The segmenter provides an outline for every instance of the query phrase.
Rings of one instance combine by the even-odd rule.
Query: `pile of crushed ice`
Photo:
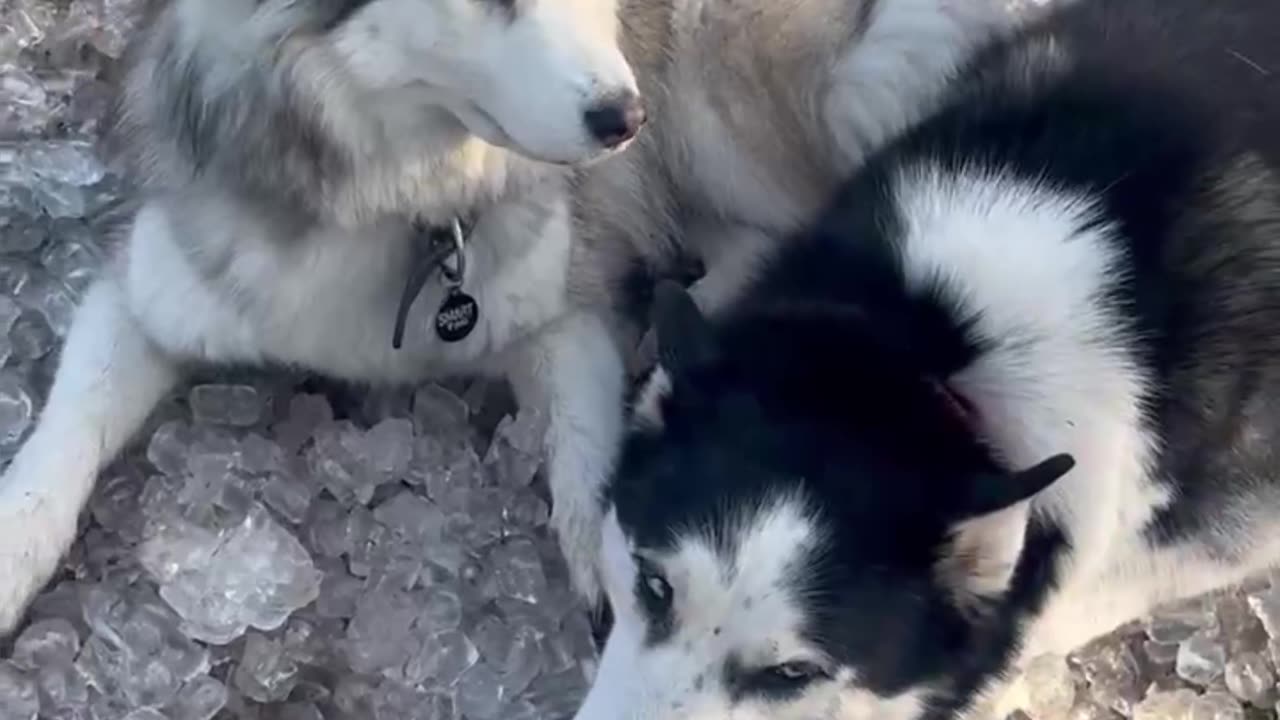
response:
[[[1105,720],[1126,717],[1138,720],[1263,720],[1276,717],[1280,698],[1277,675],[1280,664],[1280,571],[1237,588],[1163,607],[1149,617],[1089,643],[1068,656],[1041,656],[1030,663],[1022,679],[1029,699],[1026,713],[1036,720]]]
[[[0,643],[0,720],[204,720],[223,718],[302,720],[550,720],[571,717],[595,664],[585,615],[568,593],[566,573],[547,531],[548,502],[537,472],[541,420],[528,413],[508,415],[501,391],[480,383],[374,393],[279,374],[201,378],[164,402],[130,451],[103,474],[72,552],[16,637]],[[130,211],[127,186],[94,152],[112,73],[127,31],[124,12],[135,0],[0,0],[0,461],[7,461],[30,429],[49,383],[57,344],[67,329],[71,311],[106,256]],[[1133,718],[1137,720],[1234,720],[1273,717],[1280,644],[1280,586],[1262,582],[1238,593],[1187,603],[1089,645],[1071,658],[1040,658],[1026,675],[1034,720]]]
[[[549,505],[535,482],[543,425],[535,414],[506,415],[490,433],[481,433],[469,403],[440,385],[423,386],[403,403],[386,403],[372,422],[368,408],[339,420],[325,395],[293,392],[284,380],[269,384],[199,384],[174,400],[144,447],[106,472],[91,502],[88,523],[62,578],[38,599],[6,662],[0,663],[0,717],[206,720],[225,708],[234,717],[438,719],[555,718],[569,713],[585,688],[593,654],[585,616],[574,602],[546,529]]]
[[[324,394],[292,393],[284,380],[277,384],[199,384],[165,408],[176,416],[155,426],[146,447],[106,472],[90,505],[89,522],[62,579],[36,601],[29,624],[14,642],[10,660],[0,664],[0,717],[206,720],[224,709],[234,717],[437,719],[556,718],[569,714],[584,690],[593,655],[586,618],[574,602],[546,529],[548,505],[535,481],[543,424],[528,412],[505,418],[483,435],[467,401],[439,385],[422,386],[405,402],[377,408],[383,419],[338,419]]]

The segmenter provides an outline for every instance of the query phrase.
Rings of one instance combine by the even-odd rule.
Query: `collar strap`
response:
[[[401,348],[409,310],[430,277],[438,270],[446,285],[451,288],[462,287],[466,272],[465,243],[475,222],[456,216],[447,226],[430,226],[419,218],[412,220],[410,245],[411,259],[410,268],[403,287],[395,318],[392,345],[397,350]],[[450,258],[455,259],[451,268],[448,262]]]

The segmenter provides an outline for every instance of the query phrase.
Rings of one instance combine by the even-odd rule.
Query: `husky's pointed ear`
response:
[[[712,328],[691,297],[684,288],[674,281],[664,280],[655,287],[653,309],[651,321],[657,334],[659,362],[668,373],[674,376],[685,375],[715,362],[717,352]]]
[[[1071,455],[1062,454],[1051,457],[1026,470],[1009,474],[984,474],[973,479],[951,535],[950,542],[935,566],[935,576],[952,595],[957,607],[968,613],[980,613],[990,600],[999,596],[1008,589],[1023,549],[1030,509],[1028,501],[1074,468],[1075,462]]]
[[[978,517],[1002,510],[1010,506],[1031,498],[1068,473],[1075,465],[1075,459],[1069,454],[1058,454],[1022,471],[1009,474],[985,474],[972,479],[964,506],[960,509],[963,517]]]

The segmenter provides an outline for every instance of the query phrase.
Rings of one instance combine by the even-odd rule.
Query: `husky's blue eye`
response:
[[[644,558],[637,556],[636,560],[639,572],[637,588],[646,609],[650,615],[657,616],[667,615],[673,601],[673,591],[670,585],[652,563]]]
[[[814,663],[805,661],[793,661],[769,667],[765,671],[774,682],[791,685],[803,685],[827,677],[826,671],[820,666]]]
[[[669,609],[672,602],[673,591],[668,582],[659,575],[653,573],[649,573],[642,576],[641,580],[646,592],[655,605],[664,610]]]

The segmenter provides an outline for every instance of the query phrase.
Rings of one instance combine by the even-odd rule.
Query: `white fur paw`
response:
[[[553,512],[551,522],[556,531],[560,547],[569,570],[571,583],[575,591],[588,607],[595,607],[601,601],[602,591],[598,574],[601,539],[602,515],[593,512]]]
[[[74,539],[76,531],[76,516],[59,513],[47,503],[24,490],[21,483],[12,482],[13,478],[6,477],[0,481],[0,637],[9,635],[21,619],[28,604],[55,572],[63,555]]]

